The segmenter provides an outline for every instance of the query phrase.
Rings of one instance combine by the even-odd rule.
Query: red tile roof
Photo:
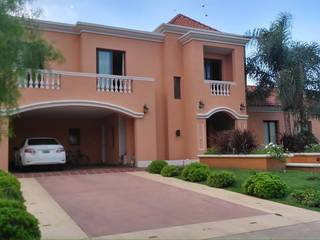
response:
[[[217,31],[219,31],[218,30],[204,24],[191,18],[186,16],[182,14],[178,14],[167,23],[170,24],[183,26],[195,28],[208,30]]]
[[[267,98],[261,101],[261,100],[249,102],[248,103],[249,106],[273,106],[277,107],[281,105],[281,104],[279,100],[277,95],[277,91],[275,90],[273,90]],[[247,85],[247,90],[248,92],[252,92],[255,91],[256,87],[256,86],[249,85],[248,87]]]

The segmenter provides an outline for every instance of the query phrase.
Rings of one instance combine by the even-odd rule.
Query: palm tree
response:
[[[251,43],[254,48],[253,53],[247,59],[247,73],[249,77],[256,81],[257,85],[256,91],[247,96],[252,99],[263,98],[269,95],[271,91],[277,91],[283,112],[284,110],[286,121],[286,133],[293,134],[308,128],[308,120],[315,117],[316,118],[320,117],[320,45],[317,43],[298,42],[291,39],[291,24],[292,16],[287,13],[281,13],[277,19],[273,22],[269,28],[261,28],[255,29],[248,34],[252,37]]]

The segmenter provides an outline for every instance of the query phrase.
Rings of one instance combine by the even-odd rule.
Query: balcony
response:
[[[74,72],[47,70],[38,70],[34,72],[30,70],[28,70],[25,76],[19,80],[18,86],[21,88],[32,88],[36,89],[36,88],[52,90],[60,90],[62,86],[61,81],[62,77],[67,76],[87,77],[96,79],[96,90],[99,92],[109,92],[122,93],[126,94],[128,93],[132,93],[133,87],[133,81],[153,81],[152,78],[143,77],[123,76],[102,74],[86,73],[78,72]]]
[[[21,97],[19,101],[20,106],[24,105],[35,104],[43,102],[78,100],[93,101],[111,104],[130,109],[137,112],[142,112],[145,104],[152,106],[154,105],[155,87],[153,83],[154,79],[150,77],[124,76],[100,74],[93,73],[77,72],[50,70],[40,70],[34,71],[28,70],[24,76],[19,79],[18,84],[21,93]]]
[[[212,95],[219,96],[230,96],[231,92],[231,86],[235,85],[235,82],[233,81],[229,81],[211,80],[205,80],[205,83],[209,85],[210,91]]]

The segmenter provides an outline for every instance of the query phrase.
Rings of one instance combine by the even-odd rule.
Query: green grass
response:
[[[320,173],[310,173],[301,171],[287,170],[285,174],[283,171],[269,171],[272,173],[279,176],[288,186],[289,190],[289,193],[286,198],[282,199],[275,199],[271,200],[274,201],[303,208],[312,209],[310,210],[320,211],[320,208],[309,208],[304,206],[300,204],[295,201],[290,197],[290,193],[296,190],[305,190],[309,188],[312,188],[320,191],[320,178]],[[211,169],[211,171],[219,171],[224,170],[229,171],[235,174],[236,178],[236,182],[234,186],[225,189],[236,192],[243,193],[242,185],[247,178],[258,171],[253,170],[233,169]],[[308,180],[308,178],[316,175],[319,179],[315,180]]]

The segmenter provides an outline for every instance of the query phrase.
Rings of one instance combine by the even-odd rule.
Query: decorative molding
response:
[[[113,75],[103,74],[92,73],[82,72],[65,71],[55,70],[39,70],[39,72],[55,74],[67,76],[84,77],[103,78],[115,78],[124,80],[129,79],[127,80],[142,81],[150,81],[150,82],[154,81],[154,78],[150,77],[146,77],[128,76]]]
[[[55,101],[48,101],[35,103],[21,106],[10,111],[10,115],[12,115],[29,111],[40,109],[41,109],[66,106],[81,106],[95,107],[103,109],[113,110],[135,118],[143,118],[145,114],[141,112],[137,112],[127,108],[117,105],[109,103],[87,100],[57,100]]]
[[[320,153],[294,153],[294,156],[319,156],[320,158]]]
[[[193,30],[186,33],[179,38],[179,40],[183,45],[193,40],[197,40],[202,41],[220,43],[225,43],[229,44],[245,46],[250,40],[250,38],[243,36],[226,33],[212,31],[208,31],[204,32],[204,31]]]
[[[197,159],[182,159],[180,160],[165,160],[169,165],[182,166],[184,166],[195,162],[199,162],[199,160]],[[136,167],[145,168],[149,166],[149,164],[153,161],[149,160],[137,160],[136,163]]]
[[[104,25],[88,23],[84,22],[77,22],[75,25],[71,24],[61,23],[49,21],[37,20],[36,19],[35,23],[39,28],[41,30],[49,31],[66,33],[75,34],[79,35],[86,32],[91,33],[105,35],[127,38],[142,40],[158,42],[163,42],[164,38],[164,35],[160,33],[144,31],[117,27],[108,26]]]
[[[227,107],[217,107],[212,109],[206,113],[201,113],[197,114],[197,118],[204,119],[210,118],[212,115],[218,112],[224,112],[228,113],[236,119],[239,120],[246,120],[248,119],[248,115],[242,115],[238,113],[232,109]]]
[[[166,32],[178,34],[182,35],[179,39],[179,41],[183,44],[185,44],[193,40],[206,41],[220,43],[226,43],[238,45],[242,45],[243,46],[250,41],[250,38],[246,36],[236,34],[226,33],[218,31],[202,29],[199,29],[190,27],[182,26],[171,24],[162,24],[154,30],[154,32],[161,33],[166,33]]]
[[[272,156],[268,154],[201,154],[203,155],[198,155],[198,157],[205,158],[210,158],[214,157],[221,158],[271,158]],[[284,156],[290,157],[295,156],[292,154],[284,154]]]
[[[308,168],[320,168],[320,163],[286,163],[286,166],[289,167],[301,167],[305,168],[303,167]]]

